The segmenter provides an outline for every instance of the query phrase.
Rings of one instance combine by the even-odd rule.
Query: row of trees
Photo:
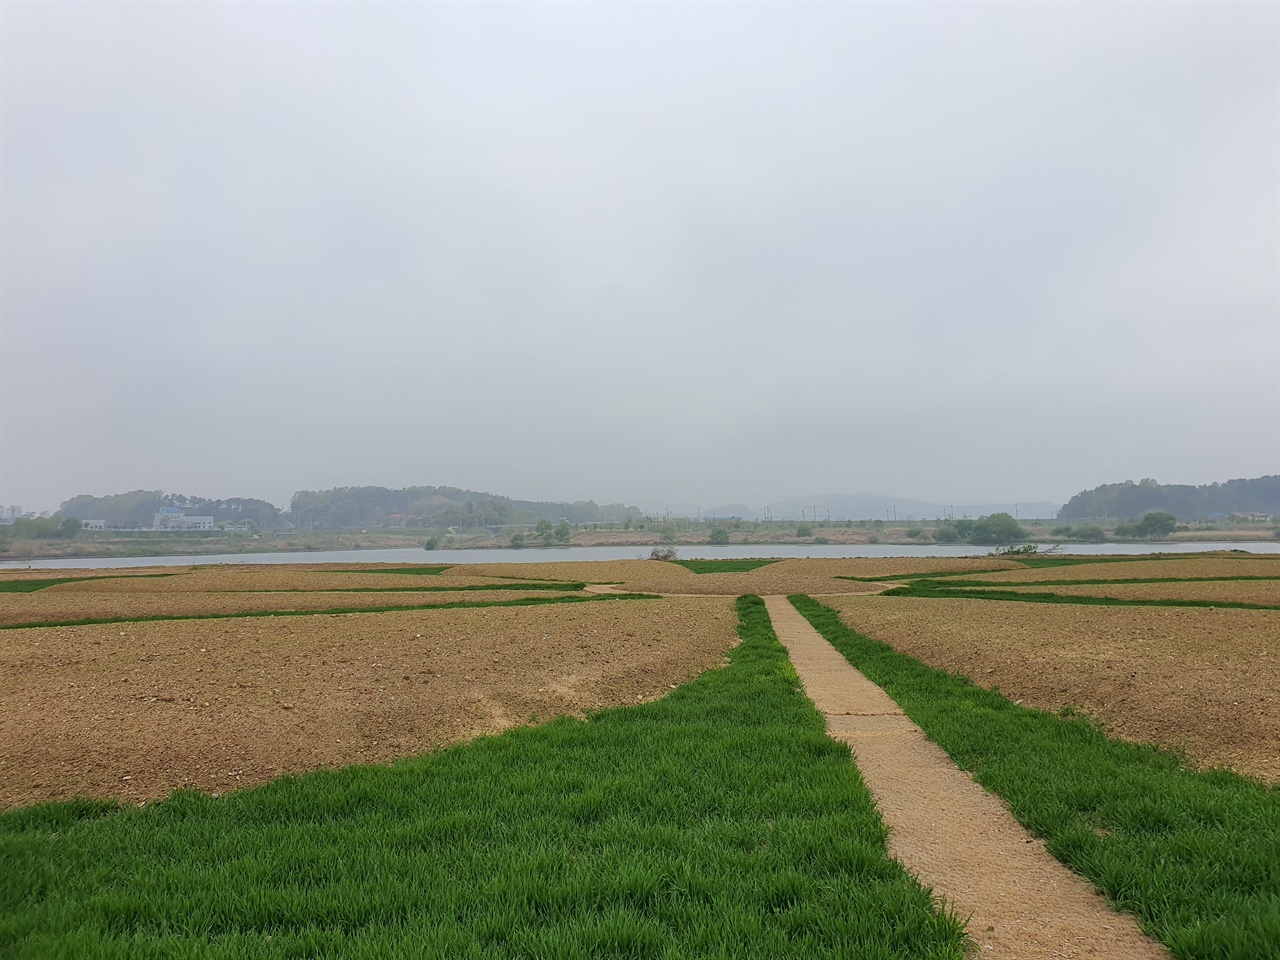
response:
[[[1249,479],[1239,479],[1199,486],[1161,484],[1153,479],[1104,485],[1076,494],[1059,510],[1058,519],[1065,520],[1140,517],[1154,512],[1171,514],[1182,523],[1205,519],[1218,515],[1245,514],[1280,515],[1280,474]]]
[[[638,509],[620,504],[599,505],[593,501],[559,502],[524,501],[453,487],[414,486],[401,489],[378,487],[345,487],[322,491],[298,491],[291,500],[291,517],[298,526],[309,528],[376,527],[391,524],[422,527],[489,527],[534,523],[540,520],[575,523],[628,522],[643,516]]]
[[[195,516],[212,516],[216,523],[238,523],[248,520],[261,529],[273,529],[279,521],[281,511],[271,503],[256,499],[235,498],[219,500],[153,491],[138,490],[127,493],[98,497],[83,495],[66,500],[55,514],[58,519],[103,520],[108,527],[124,529],[152,527],[155,513],[164,507],[175,507]]]

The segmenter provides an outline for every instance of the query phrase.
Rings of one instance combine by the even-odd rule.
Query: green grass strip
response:
[[[677,560],[673,562],[688,569],[697,574],[726,573],[747,572],[777,562],[776,559],[736,559],[704,560]]]
[[[42,621],[0,625],[1,630],[161,621],[235,619],[239,618],[316,616],[493,607],[529,606],[560,603],[578,603],[622,599],[662,599],[659,595],[638,593],[598,594],[582,596],[524,598],[499,601],[457,601],[435,604],[398,605],[374,607],[353,607],[295,610],[256,611],[227,613],[157,615],[137,617],[86,618],[56,621]]]
[[[1226,608],[1266,610],[1280,609],[1280,605],[1261,604],[1238,601],[1222,601],[1218,600],[1122,598],[991,589],[956,588],[951,584],[925,580],[886,590],[880,596],[891,596],[987,600],[1086,605],[1159,607]]]
[[[178,574],[164,573],[155,573],[136,575],[115,575],[37,579],[0,579],[0,593],[26,593],[65,583],[102,580],[138,579],[174,576]]]
[[[966,945],[960,922],[935,911],[930,897],[884,849],[886,831],[845,746],[825,737],[823,719],[804,695],[758,597],[739,600],[741,645],[730,652],[728,667],[707,672],[657,702],[521,729],[386,766],[356,767],[286,778],[217,799],[187,791],[139,809],[85,801],[48,804],[0,816],[0,956],[19,958],[450,958],[636,958],[858,958],[862,960],[961,960]]]
[[[847,627],[836,612],[805,596],[791,600],[827,640],[872,681],[882,687],[924,731],[982,784],[1002,797],[1020,823],[1046,839],[1049,851],[1097,885],[1116,905],[1137,915],[1143,927],[1184,960],[1273,960],[1280,955],[1280,791],[1223,770],[1196,773],[1169,752],[1111,739],[1086,718],[1063,716],[1016,706],[998,692],[982,689],[965,677],[933,669]]]

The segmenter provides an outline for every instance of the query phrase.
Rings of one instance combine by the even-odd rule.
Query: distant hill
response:
[[[1136,519],[1151,511],[1166,511],[1184,522],[1207,519],[1217,516],[1259,514],[1273,517],[1280,516],[1280,474],[1250,479],[1237,479],[1200,486],[1160,484],[1153,479],[1102,485],[1091,490],[1082,491],[1071,498],[1058,514],[1059,518],[1071,520],[1113,518]]]
[[[224,500],[214,500],[156,491],[137,490],[131,492],[100,497],[81,495],[65,501],[54,516],[61,518],[73,518],[83,520],[103,520],[108,527],[123,529],[151,527],[156,513],[165,507],[180,508],[189,516],[212,516],[216,523],[236,523],[248,520],[260,528],[271,529],[279,522],[280,510],[271,503],[256,499],[235,498]]]
[[[412,526],[435,527],[464,526],[490,526],[565,519],[571,523],[616,522],[639,518],[642,514],[638,508],[620,504],[598,504],[593,501],[557,502],[516,500],[488,493],[449,487],[416,486],[400,489],[377,487],[344,487],[321,491],[298,491],[291,500],[291,518],[300,526],[339,527],[401,525],[408,520]]]
[[[560,502],[524,501],[453,487],[417,486],[400,489],[377,487],[348,487],[294,493],[288,514],[266,501],[238,498],[218,500],[145,490],[99,497],[84,494],[65,501],[55,516],[88,520],[102,519],[111,528],[151,528],[155,513],[165,506],[183,509],[190,516],[213,516],[215,523],[250,521],[259,529],[302,527],[325,530],[346,527],[372,528],[394,526],[429,527],[486,526],[566,519],[573,523],[623,521],[641,517],[639,509],[620,504],[597,505],[594,501]]]

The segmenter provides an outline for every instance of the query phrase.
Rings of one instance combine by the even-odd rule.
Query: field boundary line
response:
[[[826,718],[828,735],[851,746],[855,761],[890,830],[889,852],[969,922],[969,931],[983,957],[1045,957],[1140,960],[1169,957],[1164,948],[1141,932],[1132,916],[1115,912],[1087,881],[1050,856],[1043,843],[1029,835],[997,797],[984,789],[916,726],[886,692],[858,671],[782,596],[764,597],[776,634],[787,650],[807,694]]]

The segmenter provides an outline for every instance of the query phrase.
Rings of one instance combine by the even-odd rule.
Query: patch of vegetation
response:
[[[697,574],[720,573],[730,573],[747,572],[777,562],[776,559],[735,559],[713,560],[679,560],[673,561]]]
[[[730,666],[703,674],[658,702],[517,730],[388,766],[356,767],[282,779],[217,799],[187,791],[142,808],[115,808],[92,802],[47,805],[0,815],[0,953],[10,956],[354,957],[769,958],[775,957],[961,960],[967,945],[959,919],[935,912],[930,897],[884,849],[886,832],[845,746],[826,737],[823,719],[804,695],[758,597],[739,600],[741,645],[730,652]]]
[[[285,610],[198,614],[165,614],[145,616],[92,618],[40,621],[0,625],[0,630],[162,621],[227,619],[267,617],[295,617],[458,609],[462,608],[528,606],[558,603],[578,603],[622,599],[662,599],[656,594],[627,593],[623,594],[595,594],[583,596],[525,598],[496,601],[457,601],[435,604],[421,604],[368,607],[329,608],[314,610]]]
[[[813,532],[811,525],[807,523],[799,523],[795,529],[795,536],[802,538],[806,538],[812,536]]]
[[[965,678],[929,667],[847,627],[834,610],[799,595],[791,601],[854,666],[887,691],[917,725],[984,786],[1001,796],[1019,821],[1046,840],[1049,851],[1097,885],[1118,907],[1135,913],[1146,931],[1163,941],[1182,960],[1264,959],[1280,956],[1280,790],[1225,771],[1196,772],[1185,767],[1176,756],[1153,747],[1112,740],[1088,720],[1023,708]]]
[[[649,557],[650,560],[669,562],[679,562],[677,550],[673,547],[654,547],[651,551]]]
[[[710,532],[709,539],[709,543],[719,545],[729,544],[730,540],[730,533],[726,528],[720,527],[716,527]]]

